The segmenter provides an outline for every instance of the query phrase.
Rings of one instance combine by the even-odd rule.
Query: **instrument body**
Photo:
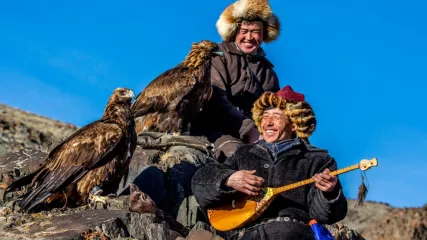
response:
[[[255,220],[264,212],[278,194],[314,182],[314,180],[310,178],[302,181],[280,187],[273,188],[269,187],[264,189],[260,195],[255,197],[247,196],[233,200],[219,207],[207,210],[208,220],[214,228],[220,231],[226,231],[238,229]],[[364,171],[374,166],[378,165],[377,159],[375,158],[369,160],[364,159],[358,164],[328,173],[333,176],[358,169]]]

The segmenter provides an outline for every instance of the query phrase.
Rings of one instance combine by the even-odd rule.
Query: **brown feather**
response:
[[[363,205],[363,203],[366,198],[368,191],[368,189],[364,182],[364,178],[365,178],[362,173],[361,180],[362,178],[361,186],[360,184],[357,198],[356,203],[354,207],[355,208]]]
[[[116,190],[128,166],[136,146],[136,136],[133,117],[130,110],[130,104],[134,94],[130,89],[119,88],[114,91],[108,102],[102,118],[83,127],[70,136],[52,150],[49,154],[44,165],[38,171],[32,180],[31,189],[20,203],[21,209],[29,211],[41,204],[51,208],[54,203],[83,205],[87,203],[88,196],[93,187],[100,186],[105,194],[112,193]]]
[[[214,52],[217,48],[217,44],[209,41],[204,40],[198,43],[194,43],[190,51],[184,60],[177,66],[164,72],[153,80],[138,96],[131,108],[135,118],[136,130],[137,134],[143,131],[151,131],[180,133],[188,130],[188,125],[194,116],[210,98],[212,91],[210,79],[210,60]]]

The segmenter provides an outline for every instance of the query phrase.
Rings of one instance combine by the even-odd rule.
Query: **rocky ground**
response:
[[[13,205],[13,195],[4,202],[0,201],[0,239],[165,239],[175,239],[179,234],[171,229],[168,222],[151,214],[141,214],[128,211],[128,199],[124,196],[118,198],[105,209],[90,209],[86,206],[78,209],[62,209],[30,215],[11,212]],[[75,131],[77,127],[32,114],[0,104],[0,186],[9,185],[15,178],[33,172],[44,160],[49,143],[67,136]],[[427,205],[423,208],[394,208],[385,203],[373,202],[366,202],[363,206],[353,209],[355,201],[349,199],[349,211],[347,216],[343,221],[328,227],[338,240],[353,239],[398,240],[427,240]],[[192,227],[195,223],[198,215],[197,204],[193,198],[187,198],[181,206],[177,220],[185,226]],[[129,182],[136,177],[138,173],[149,164],[151,152],[138,147],[135,153],[133,162],[131,166]],[[197,157],[197,153],[193,152],[190,157]],[[0,187],[0,196],[3,191]]]

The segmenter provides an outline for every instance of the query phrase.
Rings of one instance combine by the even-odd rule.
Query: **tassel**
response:
[[[363,205],[363,203],[366,198],[368,191],[368,189],[364,182],[364,180],[363,171],[361,175],[362,181],[362,182],[360,186],[359,185],[359,190],[357,199],[356,204],[354,208],[358,207]]]

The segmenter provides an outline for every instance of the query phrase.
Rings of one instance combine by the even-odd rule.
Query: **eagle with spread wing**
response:
[[[119,186],[121,180],[127,173],[130,162],[136,147],[136,136],[133,116],[130,108],[131,102],[135,95],[129,88],[117,88],[110,97],[101,119],[93,122],[83,127],[64,140],[49,153],[45,162],[40,168],[31,174],[19,179],[10,185],[6,192],[11,191],[19,187],[29,184],[29,190],[23,197],[19,204],[22,210],[27,211],[38,209],[67,206],[78,206],[87,204],[90,193],[95,188],[101,188],[104,194],[114,193]]]
[[[216,52],[218,45],[212,41],[203,40],[197,43],[193,43],[190,51],[182,62],[175,67],[164,72],[153,80],[137,97],[131,108],[135,118],[136,130],[137,134],[146,131],[172,133],[179,135],[189,130],[189,123],[197,112],[201,109],[203,105],[211,97],[212,91],[210,78],[211,58]]]

